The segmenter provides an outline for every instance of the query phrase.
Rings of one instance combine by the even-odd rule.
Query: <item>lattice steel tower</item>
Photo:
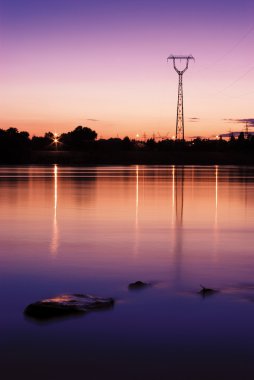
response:
[[[178,74],[179,78],[178,91],[177,114],[176,123],[176,139],[179,140],[184,140],[184,121],[183,100],[183,76],[184,72],[188,69],[189,60],[194,60],[194,57],[191,55],[186,56],[178,55],[171,55],[167,58],[167,62],[169,60],[173,60],[173,65],[175,70]],[[186,61],[185,68],[181,70],[179,70],[176,66],[176,60],[184,60]]]

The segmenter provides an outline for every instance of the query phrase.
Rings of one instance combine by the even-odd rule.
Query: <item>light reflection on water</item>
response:
[[[59,239],[58,232],[57,215],[57,211],[58,191],[58,169],[57,165],[54,165],[54,210],[53,229],[52,238],[51,249],[52,255],[53,255],[57,254],[58,248]]]
[[[42,167],[0,168],[0,187],[2,218],[2,240],[8,244],[8,237],[13,245],[21,239],[20,253],[14,249],[13,254],[21,265],[24,259],[22,251],[29,260],[25,244],[29,244],[37,238],[39,243],[48,245],[40,259],[44,262],[50,252],[53,257],[58,256],[61,263],[61,256],[68,260],[70,244],[73,244],[70,260],[84,263],[86,259],[86,250],[80,253],[83,244],[88,245],[94,259],[99,260],[106,255],[108,264],[117,256],[120,272],[126,272],[132,251],[139,260],[140,268],[144,264],[148,270],[148,275],[161,266],[169,265],[168,272],[186,270],[191,274],[184,263],[180,265],[182,256],[195,267],[195,274],[201,269],[200,256],[203,264],[210,266],[210,260],[221,264],[226,260],[230,259],[227,264],[232,267],[232,260],[239,260],[243,264],[245,254],[250,255],[249,245],[253,224],[253,178],[251,169],[234,167],[152,167],[140,166],[126,167],[65,168],[56,166],[50,167]],[[1,261],[10,258],[1,253]],[[241,257],[237,251],[241,246]],[[168,263],[175,261],[175,267]]]
[[[18,252],[14,249],[12,253],[20,267],[24,261],[29,270],[39,270],[29,264],[29,251],[26,246],[38,241],[38,258],[43,266],[48,259],[58,256],[59,264],[67,263],[70,259],[73,266],[86,265],[87,254],[91,263],[97,264],[101,258],[107,261],[107,267],[99,266],[100,274],[110,273],[110,264],[114,264],[117,256],[119,276],[127,275],[131,257],[136,257],[136,263],[132,262],[131,266],[138,266],[143,275],[152,276],[153,271],[155,276],[160,276],[168,265],[168,281],[174,272],[180,281],[180,273],[184,271],[184,278],[190,276],[189,280],[200,271],[199,275],[208,274],[210,265],[226,265],[235,270],[237,261],[244,271],[249,269],[244,262],[246,256],[250,255],[250,245],[253,222],[253,174],[251,168],[225,167],[216,166],[212,167],[148,167],[144,166],[79,168],[55,167],[3,167],[0,171],[0,187],[2,218],[2,240],[6,245],[20,243]],[[2,251],[0,259],[8,262],[9,256]],[[217,275],[216,282],[225,280]],[[43,245],[43,255],[39,250]]]
[[[239,349],[234,345],[235,352],[239,357],[240,351],[252,358],[249,348],[254,338],[251,325],[254,315],[254,308],[251,303],[254,298],[254,256],[253,252],[254,198],[254,171],[252,167],[222,166],[158,166],[98,167],[63,167],[55,165],[51,167],[0,167],[1,240],[0,257],[0,291],[4,311],[0,317],[5,342],[17,343],[13,330],[19,336],[24,345],[17,350],[19,356],[25,344],[24,335],[38,348],[36,339],[42,339],[46,347],[50,344],[52,335],[61,342],[63,331],[67,340],[76,346],[72,354],[68,351],[72,361],[79,368],[83,363],[79,354],[81,349],[89,355],[79,338],[83,333],[95,356],[101,356],[95,343],[99,331],[110,339],[107,349],[112,356],[123,355],[119,360],[122,365],[137,366],[132,356],[133,344],[142,349],[149,358],[148,347],[154,347],[154,369],[161,372],[161,379],[168,366],[168,354],[176,364],[181,358],[187,363],[189,358],[182,352],[195,352],[193,359],[196,380],[198,364],[196,356],[202,356],[204,347],[216,357],[214,346],[223,356],[227,339],[238,339]],[[112,312],[73,321],[65,321],[52,327],[48,326],[44,336],[40,329],[22,318],[22,311],[26,304],[41,298],[47,298],[64,292],[93,293],[103,296],[113,296],[121,301]],[[153,282],[154,286],[138,295],[128,293],[127,284],[138,280]],[[199,284],[220,289],[220,293],[208,300],[201,300],[197,295]],[[155,378],[151,368],[143,363],[143,356],[140,360],[140,370],[147,379]],[[228,372],[228,367],[221,369],[221,361],[217,358],[213,364],[216,369]],[[63,348],[58,344],[51,348],[64,355]],[[52,370],[49,350],[45,365]],[[193,378],[182,368],[182,378]],[[237,371],[233,368],[230,379],[236,378]],[[205,328],[203,317],[210,326],[210,331]],[[241,334],[235,331],[239,322],[241,326]],[[173,373],[180,370],[170,363]],[[26,348],[26,355],[32,355],[32,351]],[[134,378],[132,372],[125,378]]]

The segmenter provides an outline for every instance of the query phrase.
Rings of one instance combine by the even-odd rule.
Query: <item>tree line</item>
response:
[[[220,138],[215,140],[196,138],[190,141],[182,141],[170,139],[165,139],[158,141],[152,138],[148,139],[144,141],[135,139],[131,139],[127,136],[122,139],[121,138],[97,139],[97,132],[87,127],[79,126],[73,130],[58,136],[51,132],[47,132],[44,136],[36,136],[30,137],[29,133],[25,131],[20,132],[15,128],[10,128],[6,130],[0,129],[0,162],[23,162],[25,163],[29,161],[33,152],[40,151],[66,151],[93,152],[116,153],[126,151],[173,152],[216,152],[239,151],[254,152],[254,136],[250,135],[246,136],[242,131],[236,139],[233,135],[227,140]]]

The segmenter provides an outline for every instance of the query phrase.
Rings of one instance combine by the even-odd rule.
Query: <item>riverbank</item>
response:
[[[120,151],[116,152],[90,151],[83,152],[79,151],[34,151],[24,163],[33,164],[42,164],[85,165],[103,164],[112,165],[153,164],[194,165],[254,165],[254,153],[250,151],[233,151],[221,152],[199,151],[174,151],[170,152],[160,151]],[[4,163],[11,163],[9,162],[1,162]]]

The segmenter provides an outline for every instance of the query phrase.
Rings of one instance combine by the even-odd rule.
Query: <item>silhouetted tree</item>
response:
[[[243,131],[242,133],[241,131],[238,137],[238,140],[239,142],[243,142],[245,140],[244,135]]]
[[[133,143],[129,138],[127,135],[122,141],[122,144],[123,150],[133,150]]]
[[[230,142],[231,143],[235,143],[236,140],[234,134],[232,133],[230,137],[229,143]]]
[[[156,139],[151,138],[150,140],[149,138],[146,142],[146,145],[149,150],[153,150],[155,149],[157,144],[155,140]]]
[[[143,157],[147,157],[149,163],[152,163],[155,156],[155,162],[159,156],[166,160],[170,157],[178,157],[178,152],[182,153],[179,156],[187,158],[187,162],[193,158],[197,157],[197,162],[203,163],[209,156],[209,162],[220,160],[227,162],[254,163],[254,136],[249,135],[247,140],[242,131],[237,139],[232,134],[229,141],[223,139],[213,140],[197,138],[192,141],[185,141],[163,140],[156,142],[153,138],[146,141],[131,140],[127,135],[124,139],[114,138],[96,140],[98,134],[91,129],[86,127],[79,126],[72,131],[62,134],[59,139],[62,144],[59,144],[57,150],[75,150],[80,151],[77,155],[73,154],[75,161],[77,157],[82,157],[80,163],[84,159],[90,162],[128,163],[132,160],[138,160]],[[40,151],[55,150],[56,146],[54,142],[54,134],[50,132],[45,133],[43,137],[39,136],[34,136],[31,140],[28,132],[24,131],[19,132],[17,128],[12,127],[6,130],[0,129],[0,163],[14,163],[43,162],[43,158],[49,163],[60,155],[48,153],[44,154],[32,152],[31,151]],[[158,154],[155,152],[171,152],[174,154]],[[146,151],[146,154],[138,155],[140,151]],[[126,151],[136,151],[131,154]],[[202,153],[210,152],[208,156]],[[73,156],[69,153],[70,160]],[[196,153],[201,151],[201,155]],[[62,157],[67,157],[67,155],[62,155]]]
[[[32,149],[35,150],[54,150],[55,148],[55,146],[53,142],[54,138],[54,134],[51,132],[46,132],[43,137],[37,136],[33,136],[31,143]]]
[[[93,130],[89,128],[80,126],[77,126],[73,131],[66,133],[62,134],[60,137],[61,142],[67,147],[65,148],[83,149],[91,146],[92,145],[88,143],[94,142],[97,137],[97,133]]]
[[[30,144],[29,133],[24,131],[20,132],[15,128],[12,127],[6,130],[0,130],[0,158],[1,162],[16,163],[20,162],[21,163],[28,162],[30,155]]]
[[[241,150],[245,150],[248,146],[248,140],[245,139],[243,131],[242,133],[241,131],[236,142],[236,145],[237,149]]]
[[[46,132],[44,136],[44,138],[48,140],[48,141],[52,141],[54,138],[54,134],[51,132]]]

